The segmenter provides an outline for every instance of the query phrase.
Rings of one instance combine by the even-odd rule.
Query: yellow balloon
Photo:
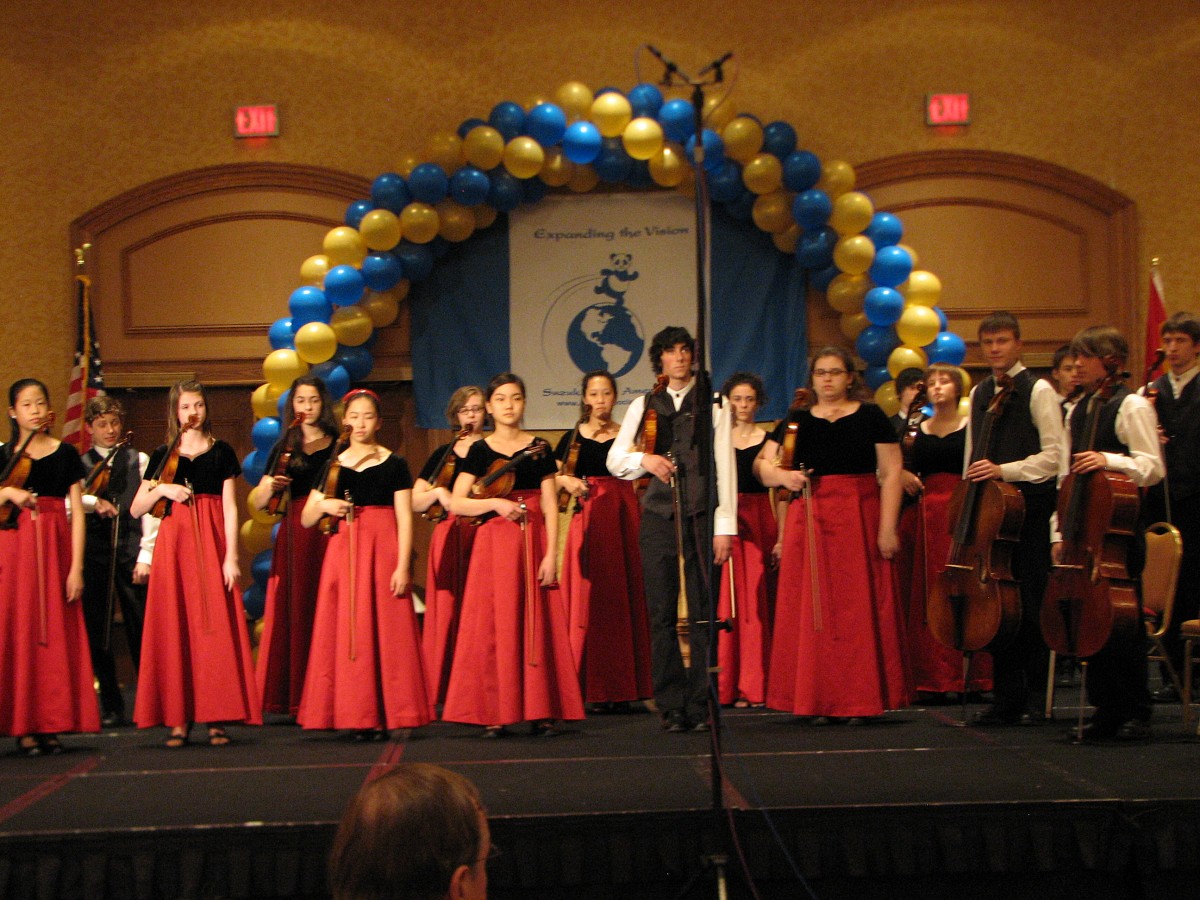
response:
[[[437,236],[439,227],[438,214],[432,206],[419,202],[411,202],[401,212],[400,219],[403,233],[406,239],[419,244],[427,243]]]
[[[489,170],[498,166],[503,158],[505,146],[504,138],[498,130],[486,125],[479,125],[469,131],[463,141],[463,153],[467,162],[482,170]]]
[[[651,176],[655,183],[663,187],[675,187],[683,181],[688,164],[682,146],[673,142],[665,142],[657,154],[652,157],[649,162],[649,169]]]
[[[535,106],[553,102],[553,99],[547,95],[535,94],[527,98],[523,106],[527,112],[532,110]]]
[[[753,204],[752,217],[756,226],[763,231],[774,234],[783,233],[796,224],[792,216],[793,195],[784,189],[758,196]]]
[[[345,226],[339,226],[329,231],[326,235],[323,242],[323,249],[330,266],[345,265],[360,267],[367,254],[368,248],[360,233],[356,229]]]
[[[907,304],[895,326],[896,332],[903,344],[922,347],[932,342],[941,329],[940,318],[932,308],[914,304]]]
[[[839,326],[844,336],[853,342],[858,336],[867,326],[871,324],[865,313],[860,311],[855,313],[845,314],[840,316]]]
[[[786,254],[791,254],[795,252],[795,247],[802,230],[799,225],[793,222],[786,230],[772,235],[772,240],[777,249]]]
[[[602,136],[610,138],[621,136],[632,117],[632,107],[628,99],[620,93],[613,91],[609,91],[594,99],[590,109],[590,118],[596,125]]]
[[[251,405],[256,418],[263,418],[277,415],[277,401],[287,387],[281,388],[268,382],[257,387],[251,394]]]
[[[747,188],[754,193],[761,195],[779,190],[782,184],[782,165],[779,159],[771,153],[759,153],[747,162],[742,173],[742,179]]]
[[[313,286],[321,286],[324,278],[330,268],[329,259],[323,254],[316,254],[307,258],[301,266],[300,273],[302,281]]]
[[[574,193],[586,193],[595,188],[599,182],[599,177],[590,165],[576,164],[567,186]]]
[[[272,528],[270,524],[258,522],[252,519],[247,519],[240,527],[239,531],[242,545],[248,554],[252,556],[272,547],[272,541],[271,536]]]
[[[545,159],[538,177],[546,184],[552,187],[563,187],[569,182],[574,165],[565,155],[561,147],[555,146],[544,149]]]
[[[909,304],[913,304],[928,307],[936,306],[940,302],[942,287],[940,280],[934,273],[923,270],[913,270],[906,282],[900,286],[899,290]]]
[[[386,209],[374,209],[367,213],[360,222],[359,231],[367,247],[372,250],[381,251],[391,250],[400,242],[402,231],[400,221],[394,213]]]
[[[390,293],[370,293],[359,302],[358,307],[368,315],[373,328],[382,328],[390,324],[396,319],[399,309],[399,300]]]
[[[593,92],[586,84],[576,81],[570,81],[559,86],[554,95],[555,102],[566,114],[569,122],[586,116],[591,108],[593,101]]]
[[[834,262],[842,272],[856,275],[865,273],[870,267],[874,259],[875,251],[873,242],[864,235],[859,234],[841,238],[835,246],[833,254]]]
[[[336,336],[337,343],[348,346],[359,346],[369,339],[374,327],[370,314],[362,308],[359,304],[339,308],[332,314],[330,324]]]
[[[968,396],[966,396],[966,392],[964,392],[964,396],[959,400],[958,413],[960,417],[967,417],[970,412],[970,400]]]
[[[460,169],[464,162],[463,141],[455,132],[435,132],[428,140],[426,147],[428,161],[441,166],[448,176]]]
[[[540,144],[530,136],[519,136],[509,141],[504,150],[503,160],[505,168],[517,178],[532,178],[539,173],[544,162],[544,152]]]
[[[834,201],[829,223],[840,236],[859,234],[869,226],[875,211],[872,201],[862,192],[849,191],[840,196]]]
[[[295,340],[296,352],[303,361],[312,364],[322,363],[332,358],[337,349],[338,338],[334,330],[329,324],[319,322],[309,322],[295,332]]]
[[[496,209],[486,204],[481,204],[472,208],[473,213],[476,221],[476,229],[479,230],[490,227],[497,219],[498,213]]]
[[[295,379],[307,373],[309,367],[294,349],[277,349],[268,354],[263,363],[263,374],[267,382],[278,390],[280,395],[287,390]]]
[[[727,101],[727,94],[709,96],[702,107],[702,119],[704,124],[718,133],[738,115],[734,106]]]
[[[408,279],[402,278],[398,284],[386,293],[396,299],[398,303],[407,298],[410,290],[411,284]]]
[[[755,119],[745,116],[734,117],[723,129],[721,135],[724,146],[725,155],[745,164],[760,152],[764,136],[763,128]]]
[[[412,171],[423,161],[421,157],[414,153],[405,153],[399,159],[395,171],[403,177],[408,178]]]
[[[269,514],[265,509],[258,509],[251,501],[251,495],[247,494],[245,504],[245,509],[250,519],[256,523],[265,524],[269,526],[279,521],[282,517],[282,512],[274,515]]]
[[[827,193],[832,200],[849,191],[855,186],[855,172],[848,162],[840,160],[831,160],[822,164],[822,175],[816,187]]]
[[[437,204],[435,208],[438,214],[439,224],[439,236],[453,243],[462,242],[469,238],[475,230],[475,217],[472,210],[450,200],[444,200]]]
[[[661,126],[655,119],[647,117],[640,117],[631,120],[625,128],[622,136],[623,146],[631,158],[639,160],[650,160],[663,148],[663,131]]]
[[[893,378],[897,377],[902,370],[909,368],[917,368],[923,370],[928,366],[928,358],[924,351],[918,347],[902,345],[895,348],[891,353],[888,359],[887,366],[889,372]]]
[[[895,415],[899,412],[900,406],[900,401],[896,391],[894,381],[888,381],[877,388],[874,395],[876,404],[889,416]]]
[[[909,255],[912,261],[912,265],[915,270],[919,266],[919,258],[915,250],[908,245],[903,243],[896,244],[896,246],[906,251]]]
[[[849,314],[862,311],[865,295],[872,286],[870,279],[864,275],[852,275],[843,273],[836,276],[830,283],[826,292],[827,301],[832,308],[841,314]]]

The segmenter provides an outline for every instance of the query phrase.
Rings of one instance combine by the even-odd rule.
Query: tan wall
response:
[[[69,222],[106,199],[164,175],[220,163],[275,160],[330,167],[370,178],[394,165],[401,152],[420,150],[432,130],[448,130],[506,98],[524,102],[570,79],[629,88],[635,46],[649,39],[685,66],[698,66],[724,50],[735,50],[741,68],[732,101],[739,109],[792,122],[809,150],[855,163],[931,148],[985,148],[1040,158],[1094,177],[1135,200],[1140,222],[1141,284],[1151,255],[1160,255],[1171,309],[1194,306],[1200,259],[1193,234],[1200,189],[1200,154],[1195,153],[1194,110],[1200,74],[1200,5],[1188,0],[1128,3],[1111,0],[1005,0],[1001,2],[807,2],[679,4],[675,2],[472,2],[449,0],[427,5],[365,3],[346,0],[128,3],[6,1],[0,29],[0,104],[7,126],[0,147],[4,210],[0,220],[0,384],[22,375],[41,376],[61,399],[72,352],[73,301]],[[971,91],[975,124],[957,134],[935,134],[922,124],[922,96],[929,90]],[[230,137],[234,105],[273,101],[281,106],[283,137],[256,146]],[[283,314],[287,298],[281,295],[267,318]]]

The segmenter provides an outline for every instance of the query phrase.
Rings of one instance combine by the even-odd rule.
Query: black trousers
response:
[[[83,607],[94,673],[99,683],[101,708],[104,714],[124,715],[125,706],[116,673],[113,651],[104,649],[105,632],[107,627],[109,585],[112,560],[111,520],[104,520],[105,530],[90,526],[85,549]],[[118,547],[113,581],[114,605],[119,604],[135,671],[140,662],[140,649],[145,602],[145,586],[135,585],[132,578],[139,548],[135,547]],[[129,527],[125,521],[121,527]]]
[[[689,610],[690,669],[684,667],[676,630],[679,586],[679,564],[674,520],[643,510],[639,538],[651,635],[652,671],[654,698],[660,714],[682,711],[694,722],[707,721],[708,659],[712,616],[707,608],[701,610],[701,565],[708,563],[709,555],[700,560],[694,538],[695,519],[685,519],[683,523],[684,566]]]

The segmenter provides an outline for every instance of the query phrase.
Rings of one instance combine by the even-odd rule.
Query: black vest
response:
[[[125,444],[114,451],[117,455],[112,467],[108,488],[100,497],[119,507],[120,513],[119,533],[121,546],[136,549],[140,545],[141,533],[140,523],[130,515],[128,511],[140,485],[141,479],[137,450]],[[86,518],[88,543],[101,542],[107,547],[111,545],[112,520],[89,514]],[[90,472],[102,458],[93,448],[82,456],[86,471]]]
[[[1200,375],[1193,378],[1183,389],[1179,397],[1174,396],[1169,377],[1164,375],[1153,384],[1159,391],[1153,402],[1162,428],[1169,440],[1163,449],[1172,501],[1182,501],[1200,493]],[[1162,491],[1161,485],[1155,485],[1151,491]]]
[[[1114,391],[1112,397],[1100,407],[1094,444],[1091,448],[1087,447],[1086,425],[1091,399],[1082,399],[1072,412],[1070,423],[1072,453],[1084,452],[1089,449],[1101,452],[1125,455],[1129,455],[1129,448],[1118,439],[1115,424],[1121,403],[1130,392],[1123,384]]]
[[[667,392],[647,395],[647,410],[654,410],[657,415],[656,441],[652,453],[664,456],[670,454],[678,470],[677,475],[683,490],[682,502],[689,516],[705,513],[707,493],[705,473],[700,473],[694,439],[696,387],[683,398],[679,411],[674,410],[673,400]],[[671,486],[653,476],[642,499],[643,508],[664,518],[673,518],[674,509]]]
[[[1030,406],[1033,389],[1037,381],[1030,369],[1024,369],[1014,377],[1014,389],[993,429],[993,449],[986,458],[997,464],[1014,462],[1041,452],[1040,435],[1032,417]],[[978,452],[981,429],[987,409],[996,392],[995,376],[988,376],[976,389],[971,405],[972,447]],[[1057,487],[1053,478],[1041,483],[1019,482],[1014,484],[1024,493],[1053,493]]]

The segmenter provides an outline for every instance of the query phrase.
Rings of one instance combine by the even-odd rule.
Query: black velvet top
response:
[[[579,451],[573,476],[580,478],[609,476],[607,467],[607,455],[616,436],[602,443],[579,434]],[[571,432],[566,432],[555,449],[555,457],[565,463],[569,453]]]
[[[937,473],[952,473],[962,475],[965,449],[966,428],[962,428],[944,437],[918,432],[914,441],[912,450],[913,472],[921,477]]]
[[[215,440],[208,450],[191,459],[181,454],[175,476],[172,481],[177,484],[191,483],[194,493],[221,496],[224,480],[241,475],[242,469],[235,452],[231,446],[220,440]],[[146,471],[147,479],[153,478],[167,454],[168,446],[164,444],[159,446],[151,455]]]
[[[793,420],[799,424],[795,447],[794,464],[797,469],[802,464],[813,471],[815,475],[864,474],[874,473],[877,467],[875,444],[897,444],[897,436],[887,416],[876,404],[862,403],[857,411],[832,422],[812,415],[808,410],[794,411],[772,433],[772,438],[781,444],[786,433],[786,423]]]
[[[527,457],[521,460],[515,468],[515,479],[513,490],[537,490],[544,478],[555,473],[557,468],[552,455],[548,452],[537,458]],[[492,464],[498,460],[507,461],[513,458],[500,453],[491,448],[485,439],[474,443],[460,467],[460,471],[474,475],[478,479],[482,479],[487,473]]]
[[[738,492],[746,494],[767,493],[768,489],[761,484],[753,473],[753,464],[762,448],[764,441],[753,446],[745,448],[735,448]]]
[[[71,485],[78,482],[86,476],[84,465],[78,452],[63,441],[54,451],[40,459],[32,460],[29,473],[24,488],[40,496],[62,498],[69,493]],[[12,444],[0,449],[0,468],[6,466],[13,450]]]
[[[412,489],[413,482],[406,460],[394,453],[380,463],[358,471],[344,467],[340,471],[338,479],[338,492],[344,497],[348,492],[351,501],[357,506],[393,506],[395,492]]]

